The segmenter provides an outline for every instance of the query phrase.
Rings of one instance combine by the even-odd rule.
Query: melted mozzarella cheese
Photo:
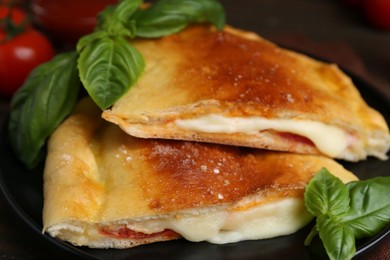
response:
[[[137,227],[138,231],[149,233],[155,233],[166,229],[170,229],[178,233],[187,240],[195,242],[206,241],[213,243],[220,244],[230,243],[247,240],[264,239],[293,233],[304,226],[310,221],[312,217],[306,210],[302,199],[294,198],[287,198],[275,202],[258,205],[245,210],[221,211],[206,214],[179,216],[164,219],[144,221]],[[128,228],[133,229],[136,225],[128,225]]]
[[[250,117],[246,118],[236,117],[226,117],[213,114],[193,119],[177,120],[174,122],[179,128],[211,133],[244,133],[254,135],[259,134],[259,131],[272,129],[276,131],[293,133],[310,139],[322,153],[332,157],[337,157],[345,151],[349,144],[348,134],[340,128],[319,122],[303,120],[279,119],[268,119],[260,117]]]
[[[265,239],[279,236],[292,234],[309,223],[313,216],[305,209],[303,200],[299,198],[285,198],[277,201],[244,208],[245,210],[239,209],[225,210],[221,209],[213,212],[199,212],[196,214],[184,213],[180,215],[168,216],[155,219],[143,220],[127,223],[127,228],[134,231],[149,234],[157,233],[167,229],[173,230],[187,240],[195,242],[206,241],[217,244],[222,244],[231,243],[248,240]],[[126,240],[123,240],[103,235],[99,232],[101,226],[91,223],[69,223],[52,226],[45,231],[62,239],[70,241],[77,245],[84,245],[88,244],[92,247],[98,247],[112,245],[114,240],[123,248],[127,247]],[[110,226],[113,230],[118,223],[120,228],[125,221],[114,224]]]

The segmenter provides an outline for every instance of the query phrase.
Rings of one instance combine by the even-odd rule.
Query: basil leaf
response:
[[[31,169],[37,165],[44,155],[43,147],[48,137],[71,111],[76,101],[80,84],[78,76],[77,65],[77,52],[69,52],[57,56],[49,62],[43,64],[34,69],[22,87],[14,96],[11,102],[11,110],[9,126],[9,131],[11,143],[18,156],[25,165]]]
[[[142,55],[127,41],[121,37],[111,38],[113,37],[104,37],[91,42],[84,47],[79,54],[78,65],[80,77],[83,84],[90,96],[101,109],[105,109],[112,105],[119,98],[137,81],[145,66]]]
[[[123,22],[126,22],[135,11],[139,8],[143,1],[144,0],[130,0],[132,1],[126,0],[122,0],[116,7],[114,11],[114,15],[116,18],[117,19]]]
[[[98,30],[94,32],[93,32],[82,37],[78,40],[76,47],[77,52],[80,53],[83,48],[92,42],[99,39],[106,37],[108,37],[108,33],[106,31],[102,30]]]
[[[339,217],[349,210],[349,197],[348,190],[342,182],[336,177],[330,174],[326,168],[322,168],[312,179],[306,187],[306,191],[304,197],[306,207],[310,213],[316,216],[324,215],[326,214],[335,217]]]
[[[160,0],[150,7],[150,8],[137,11],[132,18],[136,20],[136,28],[137,26],[136,36],[149,38],[160,37],[178,32],[187,26],[192,23],[198,23],[209,22],[215,25],[219,29],[223,28],[225,21],[225,16],[223,7],[218,1],[214,0]]]
[[[343,217],[343,221],[351,227],[357,239],[374,235],[390,224],[390,177],[378,177],[372,179],[363,181],[348,183],[347,187],[350,193],[351,200],[350,209],[345,217]]]
[[[354,234],[349,226],[338,222],[327,216],[323,215],[318,217],[316,223],[319,233],[319,235],[324,245],[326,251],[328,255],[331,260],[345,260],[350,259],[354,256],[356,251],[355,240]]]

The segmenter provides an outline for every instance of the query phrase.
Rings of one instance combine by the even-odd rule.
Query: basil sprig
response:
[[[105,109],[112,105],[118,99],[136,82],[144,69],[145,64],[142,56],[129,42],[125,37],[135,37],[135,23],[129,23],[130,18],[143,2],[140,0],[134,0],[132,1],[122,1],[117,6],[109,8],[102,14],[97,30],[93,33],[84,37],[78,42],[77,49],[80,56],[78,60],[78,66],[81,80],[83,84],[90,96],[100,108]]]
[[[26,82],[21,89],[19,89],[12,99],[9,126],[10,141],[16,153],[20,159],[28,168],[32,168],[37,165],[44,155],[42,148],[45,144],[47,138],[71,111],[75,104],[78,95],[80,83],[78,76],[77,65],[77,54],[75,51],[58,55],[53,60],[38,67],[30,74]]]
[[[78,43],[77,47],[80,57],[78,61],[78,66],[82,83],[91,97],[100,108],[105,109],[110,106],[125,93],[138,79],[144,70],[145,64],[142,56],[126,38],[142,37],[153,38],[160,37],[175,33],[183,29],[192,23],[210,22],[220,29],[224,27],[225,17],[223,8],[216,0],[160,0],[150,7],[145,9],[139,8],[143,1],[139,0],[129,1],[121,1],[117,6],[108,8],[100,16],[99,23],[95,32],[82,38]]]
[[[159,37],[174,33],[183,29],[191,23],[212,23],[219,29],[223,28],[225,16],[223,8],[217,0],[159,0],[149,8],[142,7],[143,0],[122,0],[116,5],[107,7],[98,17],[98,24],[92,33],[83,37],[79,41],[75,52],[59,55],[49,62],[37,67],[17,93],[13,97],[10,116],[9,129],[12,146],[20,160],[29,168],[33,168],[44,156],[43,148],[48,137],[71,111],[75,104],[79,90],[80,80],[90,96],[101,109],[108,108],[134,85],[143,72],[145,65],[143,57],[131,44],[129,40],[138,37],[146,37],[150,38]]]
[[[310,213],[316,217],[316,223],[305,242],[306,245],[309,245],[313,237],[318,234],[324,245],[326,251],[330,259],[350,259],[356,254],[356,249],[355,240],[375,235],[384,228],[390,224],[390,177],[378,177],[363,181],[357,181],[351,182],[345,185],[336,177],[332,175],[325,169],[321,169],[308,184],[304,195],[306,207]]]

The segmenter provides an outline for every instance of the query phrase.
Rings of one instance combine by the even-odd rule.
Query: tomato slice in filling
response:
[[[278,135],[283,138],[289,140],[293,142],[300,143],[311,146],[315,146],[315,144],[309,139],[303,136],[298,135],[293,133],[285,132],[277,132]]]
[[[172,230],[168,229],[163,230],[163,231],[150,234],[147,234],[140,232],[135,231],[130,229],[125,226],[116,229],[112,229],[107,227],[104,227],[99,230],[100,234],[116,238],[125,239],[140,239],[151,238],[159,236],[161,236],[165,238],[174,238],[178,237],[178,234]]]

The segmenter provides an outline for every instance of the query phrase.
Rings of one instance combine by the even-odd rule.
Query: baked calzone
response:
[[[145,138],[157,138],[199,141],[309,154],[319,154],[334,158],[357,161],[372,155],[384,160],[390,145],[389,129],[383,117],[376,111],[367,105],[349,77],[335,65],[319,61],[298,53],[281,48],[253,33],[232,28],[228,26],[222,31],[217,31],[211,26],[193,26],[179,33],[155,40],[136,40],[132,42],[145,58],[146,68],[138,83],[133,87],[109,109],[102,114],[105,119],[118,125],[130,135]]]
[[[48,144],[48,153],[44,173],[44,189],[43,230],[51,235],[75,245],[99,248],[126,248],[154,242],[184,238],[191,241],[207,241],[220,244],[252,239],[261,239],[290,234],[307,224],[312,218],[305,208],[303,198],[305,186],[315,173],[324,166],[345,182],[356,180],[356,177],[330,158],[312,155],[304,155],[206,143],[155,139],[141,139],[130,136],[115,125],[100,119],[100,110],[88,99],[84,99],[78,106],[72,115],[61,124],[51,137]]]

